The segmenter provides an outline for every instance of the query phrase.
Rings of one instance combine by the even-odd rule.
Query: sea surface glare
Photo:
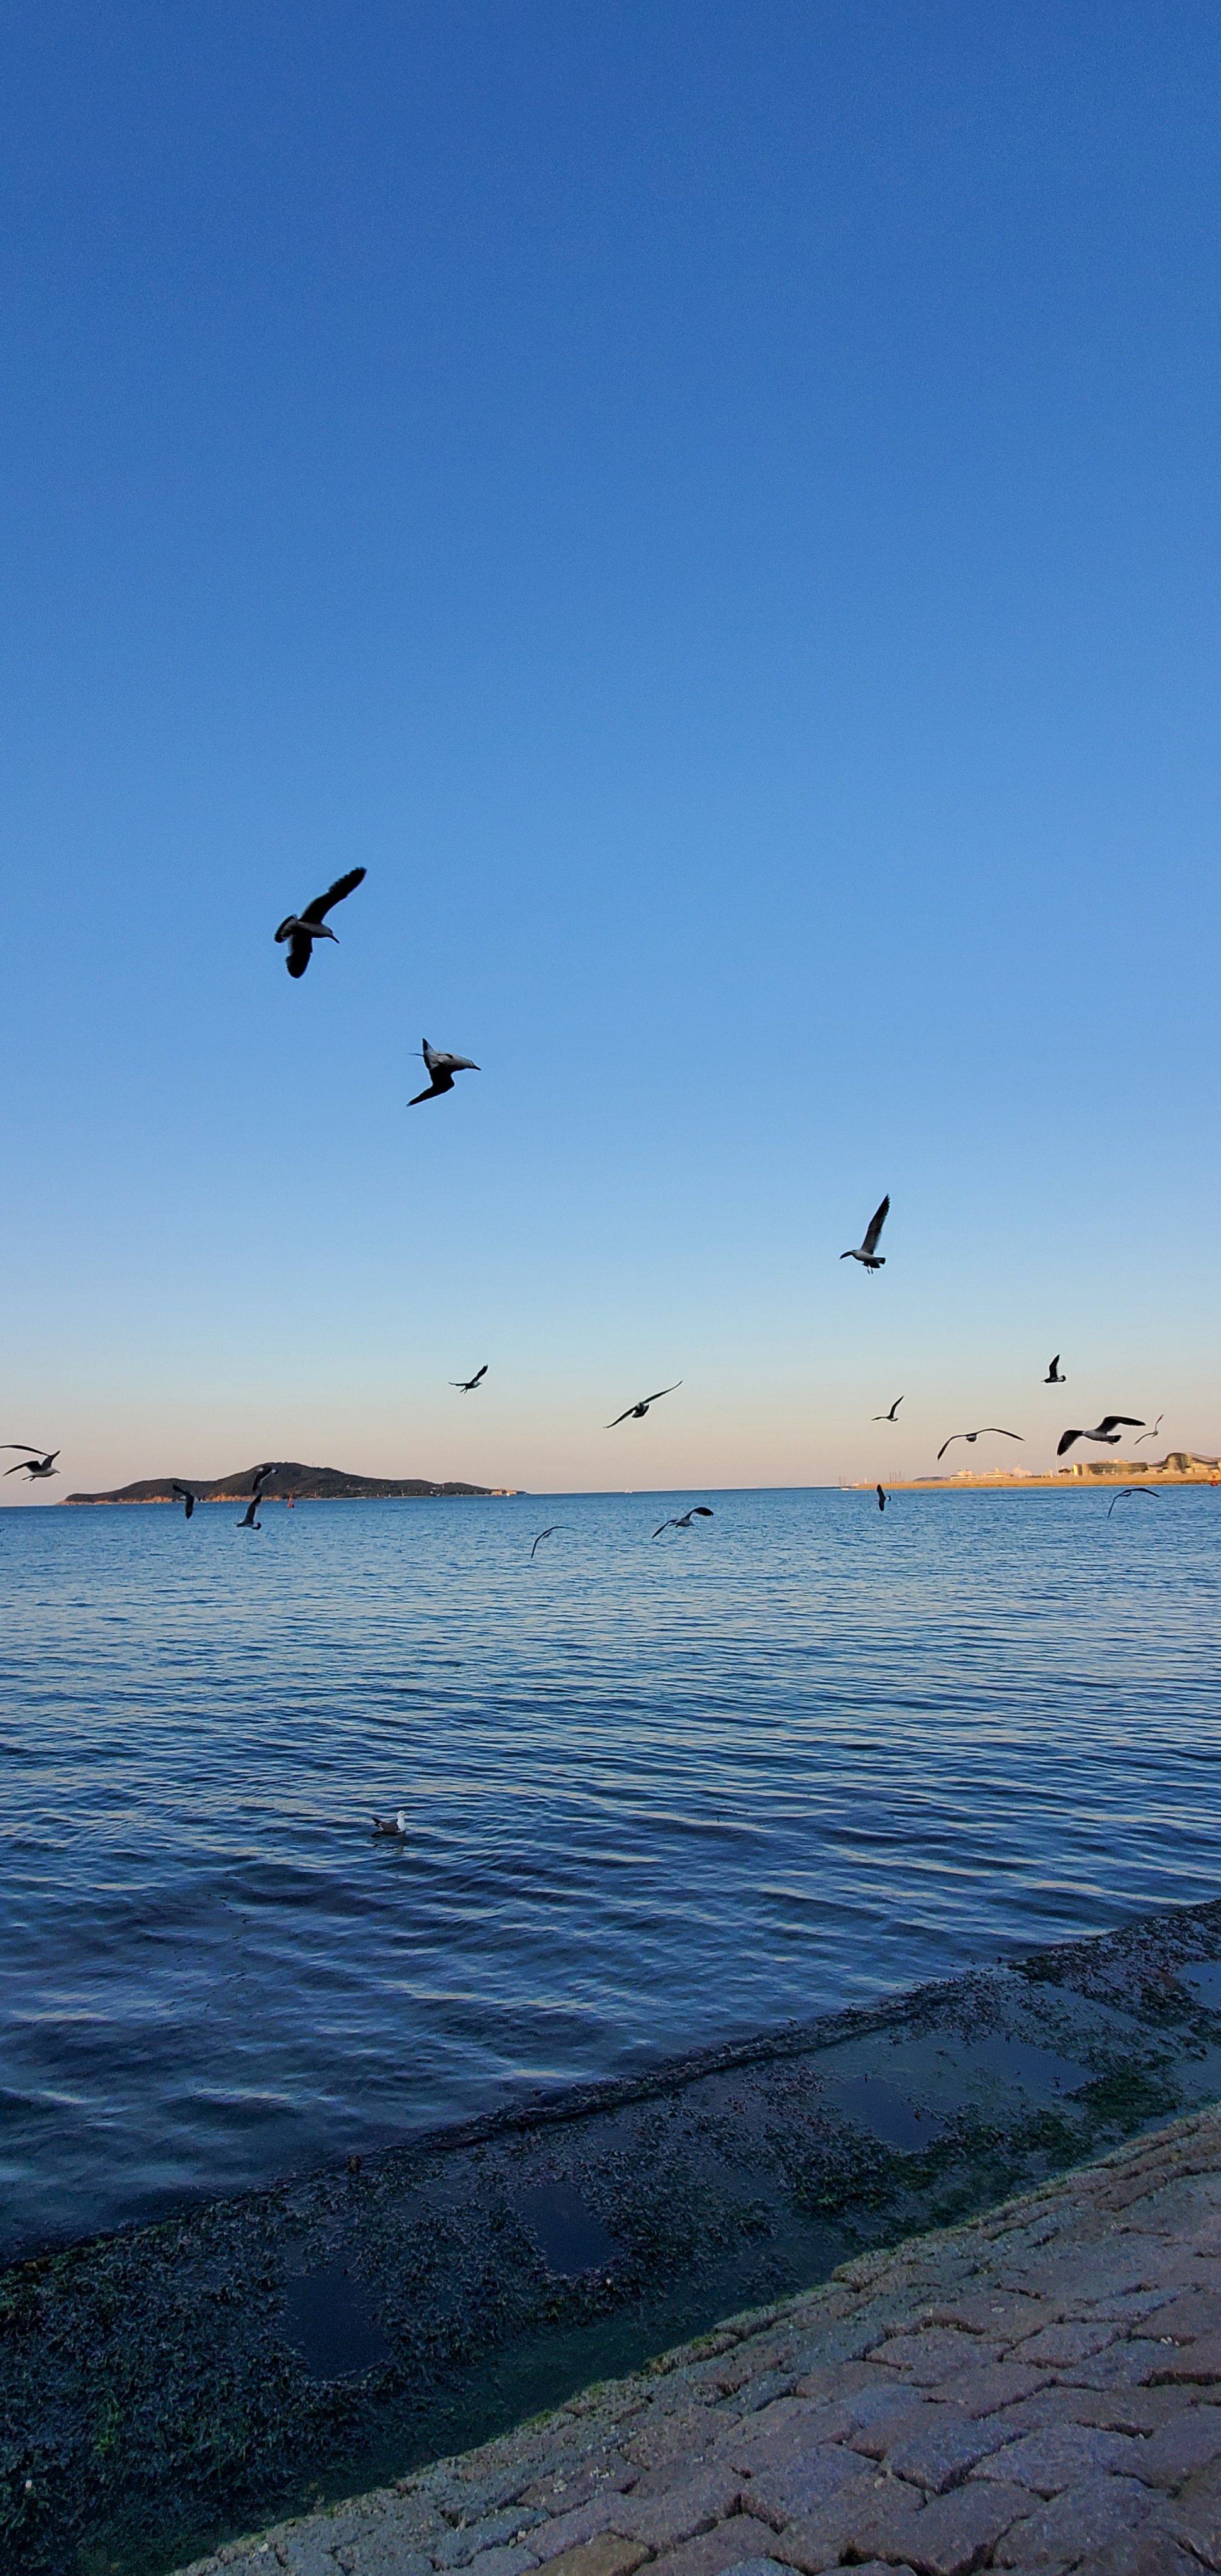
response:
[[[687,2047],[754,2032],[1217,1890],[1221,1495],[1204,1487],[1107,1509],[1106,1493],[898,1495],[884,1517],[871,1491],[725,1492],[691,1532],[650,1533],[689,1494],[263,1506],[261,1534],[237,1534],[235,1506],[0,1511],[4,1867],[0,1877],[0,2234],[10,2255],[341,2158],[548,2087],[633,2070]],[[373,1840],[370,1818],[405,1806],[407,1843]],[[551,1519],[568,1524],[529,1561],[531,1537]]]

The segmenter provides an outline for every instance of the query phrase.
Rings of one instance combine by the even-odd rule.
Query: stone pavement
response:
[[[967,2224],[848,2262],[819,2290],[734,2319],[630,2378],[589,2390],[533,2425],[369,2496],[222,2549],[188,2572],[195,2576],[439,2576],[465,2569],[478,2576],[635,2576],[776,2576],[852,2565],[860,2575],[965,2576],[979,2568],[1084,2576],[1189,2576],[1221,2568],[1221,2109],[1184,2120]]]

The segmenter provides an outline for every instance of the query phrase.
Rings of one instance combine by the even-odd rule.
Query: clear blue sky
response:
[[[1221,1449],[1216,1327],[1219,18],[1211,0],[1131,6],[568,0],[42,2],[2,15],[4,977],[4,1435],[62,1446],[63,1491],[168,1468],[206,1475],[267,1454],[536,1487],[800,1482],[928,1463],[947,1429],[1010,1420],[1040,1465],[1063,1421],[1163,1410],[1174,1442]],[[271,941],[279,918],[358,860],[370,873],[299,985]],[[407,1113],[422,1033],[479,1060],[449,1099]],[[839,1260],[886,1188],[894,1203],[878,1280]],[[632,1396],[681,1376],[684,1388],[644,1424],[600,1428]],[[906,1428],[883,1444],[867,1418],[903,1391]],[[478,1398],[444,1383],[489,1361]],[[1038,1383],[1060,1347],[1068,1397]]]

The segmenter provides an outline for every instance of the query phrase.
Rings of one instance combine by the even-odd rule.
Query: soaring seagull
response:
[[[862,1246],[846,1250],[839,1258],[852,1258],[862,1263],[868,1272],[872,1272],[884,1265],[884,1257],[876,1255],[876,1247],[889,1210],[890,1201],[888,1193],[875,1212],[866,1230]]]
[[[194,1491],[176,1480],[171,1480],[172,1495],[184,1501],[184,1518],[189,1521],[199,1497]]]
[[[1057,1445],[1057,1456],[1063,1456],[1078,1440],[1085,1439],[1092,1442],[1118,1445],[1119,1427],[1143,1428],[1142,1418],[1106,1415],[1094,1429],[1071,1428],[1065,1431]]]
[[[1046,1376],[1043,1383],[1057,1385],[1067,1383],[1059,1367],[1060,1354],[1058,1352],[1052,1359]]]
[[[895,1423],[898,1407],[905,1398],[901,1397],[895,1400],[888,1412],[872,1417],[872,1421]]]
[[[1137,1497],[1157,1499],[1159,1497],[1155,1488],[1119,1488],[1112,1498],[1108,1509],[1107,1518],[1111,1517],[1117,1500]]]
[[[262,1523],[256,1518],[261,1498],[261,1492],[257,1489],[252,1495],[244,1515],[236,1526],[241,1529],[247,1528],[257,1530],[261,1529]]]
[[[537,1547],[543,1540],[548,1538],[559,1530],[567,1527],[569,1525],[555,1524],[549,1526],[538,1533],[535,1538],[530,1553],[530,1558],[533,1560]]]
[[[400,1808],[393,1820],[373,1816],[373,1834],[401,1838],[406,1837],[408,1830],[408,1821],[405,1809]]]
[[[294,978],[301,978],[311,959],[313,942],[321,938],[337,942],[334,932],[325,927],[325,915],[338,903],[346,898],[365,879],[366,869],[362,866],[349,871],[305,907],[301,914],[286,916],[274,935],[277,944],[288,943],[287,972]]]
[[[714,1517],[713,1508],[704,1506],[693,1506],[683,1515],[670,1518],[663,1522],[653,1534],[655,1538],[671,1527],[678,1529],[690,1529],[694,1517]]]
[[[667,1388],[660,1390],[628,1407],[605,1428],[616,1427],[628,1418],[643,1419],[651,1405],[681,1385],[683,1381],[677,1381]]]
[[[939,1461],[954,1440],[960,1439],[972,1444],[981,1436],[993,1434],[1021,1442],[1025,1436],[1015,1434],[1001,1426],[982,1426],[977,1430],[951,1435],[936,1454]]]
[[[412,1098],[408,1105],[414,1105],[452,1090],[454,1074],[460,1070],[480,1070],[474,1061],[449,1052],[434,1049],[425,1037],[422,1046],[422,1055],[430,1076],[429,1086]]]
[[[487,1372],[488,1364],[484,1363],[469,1381],[453,1381],[449,1383],[459,1391],[470,1392],[476,1389]]]
[[[32,1444],[21,1442],[0,1444],[4,1449],[18,1449],[30,1451],[32,1455],[20,1459],[14,1467],[4,1472],[8,1476],[24,1468],[32,1480],[46,1479],[58,1473],[53,1461],[61,1454],[60,1450],[44,1454]]]
[[[1142,1445],[1146,1441],[1150,1441],[1156,1438],[1162,1421],[1165,1415],[1160,1413],[1151,1430],[1142,1432],[1141,1437],[1134,1445]]]

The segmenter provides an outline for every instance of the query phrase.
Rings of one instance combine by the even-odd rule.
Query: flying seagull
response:
[[[24,1468],[32,1480],[46,1479],[58,1473],[53,1461],[61,1454],[60,1450],[44,1454],[32,1444],[21,1442],[0,1444],[4,1449],[19,1449],[31,1451],[32,1455],[20,1459],[14,1467],[4,1472],[8,1476]]]
[[[184,1501],[184,1516],[189,1522],[199,1497],[194,1491],[176,1480],[171,1480],[172,1495]]]
[[[487,1372],[488,1364],[484,1363],[469,1381],[453,1381],[449,1383],[459,1391],[470,1392],[476,1389]]]
[[[422,1047],[422,1055],[430,1076],[429,1086],[412,1098],[408,1105],[414,1105],[452,1090],[454,1073],[464,1069],[480,1070],[474,1061],[449,1052],[434,1049],[425,1037]]]
[[[938,1461],[955,1439],[962,1439],[969,1443],[973,1443],[981,1436],[992,1434],[1008,1437],[1012,1440],[1020,1441],[1024,1440],[1024,1435],[1015,1434],[1001,1426],[981,1426],[980,1429],[951,1435],[937,1453]]]
[[[1057,1456],[1062,1456],[1079,1440],[1084,1439],[1094,1442],[1117,1446],[1119,1427],[1143,1428],[1141,1418],[1108,1415],[1103,1417],[1098,1426],[1092,1429],[1071,1428],[1065,1431],[1057,1445]]]
[[[880,1482],[876,1488],[879,1511],[883,1513],[886,1507],[887,1497],[883,1487]]]
[[[667,1388],[660,1390],[625,1409],[607,1428],[616,1427],[628,1418],[643,1419],[651,1405],[670,1392],[675,1391],[682,1381],[677,1381]]]
[[[888,1412],[872,1417],[872,1421],[879,1422],[883,1421],[893,1423],[896,1419],[898,1407],[905,1398],[901,1397],[895,1400]]]
[[[877,1255],[876,1249],[889,1209],[890,1201],[887,1193],[871,1219],[861,1247],[851,1248],[843,1253],[840,1258],[852,1258],[862,1263],[868,1272],[872,1272],[884,1265],[884,1256]]]
[[[653,1534],[654,1538],[661,1535],[666,1528],[690,1529],[694,1517],[714,1517],[711,1507],[703,1506],[694,1506],[681,1516],[673,1517],[663,1522]]]
[[[284,919],[274,935],[277,944],[288,943],[287,971],[292,978],[301,978],[311,959],[313,942],[321,938],[336,941],[336,934],[325,927],[325,916],[336,904],[347,898],[366,877],[364,866],[349,871],[309,904],[300,915],[289,915]]]
[[[557,1524],[549,1526],[538,1533],[535,1538],[530,1553],[530,1558],[533,1560],[537,1547],[543,1540],[548,1538],[559,1530],[567,1527],[568,1525]]]
[[[1057,1353],[1052,1359],[1046,1376],[1043,1382],[1047,1384],[1062,1384],[1067,1382],[1059,1368],[1060,1353]]]
[[[393,1820],[379,1818],[375,1813],[373,1820],[373,1834],[403,1839],[408,1833],[408,1821],[405,1809],[400,1808]]]
[[[1154,1425],[1151,1430],[1142,1432],[1141,1437],[1134,1445],[1141,1445],[1146,1441],[1150,1441],[1156,1438],[1164,1415],[1159,1413]]]
[[[1158,1499],[1156,1488],[1121,1488],[1112,1496],[1106,1517],[1110,1517],[1118,1500],[1137,1497]]]
[[[252,1495],[244,1515],[236,1526],[242,1529],[247,1528],[258,1530],[263,1526],[256,1517],[261,1499],[261,1493],[256,1490]]]

